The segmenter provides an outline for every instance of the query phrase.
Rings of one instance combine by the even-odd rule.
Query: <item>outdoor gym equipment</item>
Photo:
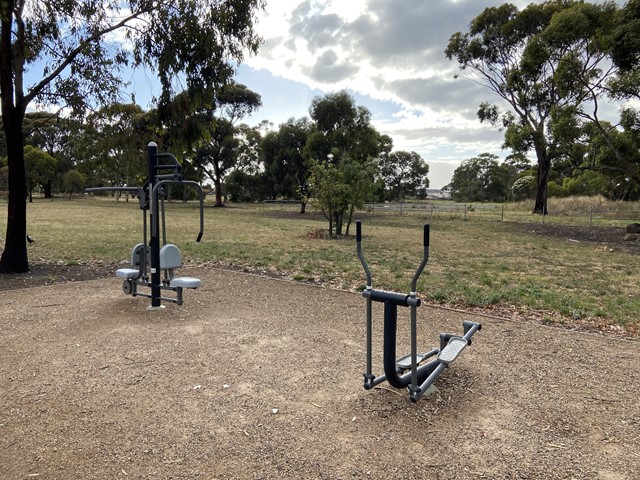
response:
[[[152,141],[147,147],[148,163],[148,175],[146,183],[141,187],[97,187],[85,189],[88,193],[110,191],[136,193],[143,215],[143,242],[134,246],[131,253],[131,268],[121,268],[116,271],[116,276],[123,279],[123,290],[126,294],[151,298],[151,309],[162,308],[161,301],[167,301],[182,305],[184,288],[195,289],[201,285],[200,279],[189,277],[175,277],[175,270],[181,266],[181,253],[175,245],[167,243],[164,200],[166,196],[165,186],[172,184],[193,186],[199,194],[200,229],[195,242],[200,242],[203,234],[204,220],[204,194],[200,185],[196,182],[183,179],[182,167],[171,153],[158,153],[158,146]],[[163,297],[161,291],[174,291],[177,297]],[[147,211],[150,219],[149,242],[147,245]],[[149,293],[139,291],[138,287],[149,287]],[[162,248],[160,244],[160,233],[162,233]]]
[[[479,322],[463,321],[464,336],[440,332],[440,346],[425,353],[417,353],[417,308],[422,304],[416,293],[417,282],[428,261],[430,230],[429,224],[424,224],[423,245],[423,258],[412,279],[410,294],[405,294],[373,289],[370,270],[362,253],[361,244],[362,237],[361,222],[357,220],[356,227],[357,253],[367,278],[367,285],[362,294],[366,299],[366,321],[367,325],[366,338],[366,371],[364,375],[364,388],[368,390],[387,380],[394,388],[407,388],[412,402],[417,402],[446,367],[454,361],[471,342],[471,337],[482,327]],[[383,354],[384,375],[376,376],[372,373],[372,302],[384,303]],[[410,307],[410,322],[411,350],[409,354],[396,359],[397,306]],[[432,357],[436,358],[425,364],[421,364]]]

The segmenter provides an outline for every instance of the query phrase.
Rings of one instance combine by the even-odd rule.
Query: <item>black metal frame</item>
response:
[[[172,287],[162,281],[161,276],[160,254],[161,242],[160,235],[162,231],[162,242],[166,245],[166,231],[164,209],[164,186],[170,184],[189,185],[195,187],[199,194],[200,227],[196,242],[200,242],[204,232],[204,193],[200,185],[196,181],[183,180],[182,167],[175,157],[169,153],[158,153],[157,143],[151,142],[147,146],[148,168],[147,182],[141,187],[97,187],[84,189],[87,193],[112,191],[137,193],[141,209],[143,213],[143,243],[147,245],[147,210],[149,214],[149,252],[150,258],[146,260],[146,249],[142,249],[139,274],[135,278],[124,280],[123,285],[123,291],[130,295],[151,298],[151,309],[160,308],[163,300],[182,305],[182,287]],[[177,298],[162,297],[161,290],[170,290],[177,293]],[[150,287],[150,294],[137,291],[138,286]]]
[[[459,350],[471,344],[471,338],[481,327],[480,323],[467,321],[463,322],[464,336],[444,333],[440,333],[440,347],[418,355],[417,338],[417,309],[421,304],[421,299],[417,297],[417,282],[428,261],[430,237],[430,226],[425,223],[423,235],[423,258],[412,279],[410,294],[405,294],[373,289],[371,273],[364,257],[361,246],[362,236],[361,221],[356,221],[356,239],[357,253],[367,278],[367,284],[362,294],[366,299],[366,370],[364,374],[364,388],[368,390],[386,381],[395,388],[408,388],[411,402],[417,402],[442,372],[457,356],[459,352],[451,359],[444,355],[446,346],[454,339],[462,346]],[[372,302],[384,303],[383,360],[384,374],[378,377],[372,373]],[[397,360],[396,352],[397,312],[398,306],[410,308],[411,326],[411,352]],[[421,362],[436,356],[436,359],[422,365]]]

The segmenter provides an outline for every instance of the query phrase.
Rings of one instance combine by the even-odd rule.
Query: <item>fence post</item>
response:
[[[503,223],[504,221],[504,204],[502,204],[501,220]]]
[[[467,205],[465,202],[464,207],[464,218],[466,221],[467,217]]]
[[[589,210],[589,226],[592,227],[593,211],[593,210],[591,207]]]

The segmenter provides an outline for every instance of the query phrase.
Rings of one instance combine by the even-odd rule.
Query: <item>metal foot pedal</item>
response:
[[[457,358],[467,345],[468,343],[466,339],[462,337],[452,337],[448,343],[445,347],[439,354],[437,358],[443,363],[448,364],[452,362]]]
[[[396,360],[396,368],[403,370],[407,370],[411,369],[411,353],[403,356]],[[427,356],[426,354],[417,354],[417,360],[416,362],[418,366]]]

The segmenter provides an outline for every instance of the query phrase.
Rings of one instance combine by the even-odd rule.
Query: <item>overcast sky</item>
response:
[[[446,59],[444,51],[451,35],[458,31],[466,31],[471,20],[487,7],[505,2],[475,0],[271,0],[256,26],[266,41],[258,55],[247,59],[239,71],[237,80],[262,95],[263,108],[253,116],[252,121],[269,120],[277,126],[289,118],[307,116],[312,97],[347,88],[354,96],[357,103],[371,110],[374,126],[381,132],[392,136],[395,150],[417,151],[430,165],[429,177],[432,188],[439,188],[449,183],[454,169],[461,161],[484,152],[494,153],[502,158],[511,152],[501,150],[502,135],[491,127],[480,123],[475,116],[481,101],[496,101],[489,91],[463,78],[453,79],[458,70],[457,63]],[[513,2],[521,7],[531,2]]]
[[[496,154],[502,159],[511,152],[501,150],[502,134],[489,125],[480,123],[475,115],[482,101],[497,102],[498,98],[486,89],[461,76],[456,81],[453,74],[460,73],[456,62],[447,60],[444,51],[452,34],[467,30],[471,20],[489,6],[502,5],[505,1],[479,0],[267,0],[266,10],[260,13],[256,28],[265,41],[258,54],[247,58],[239,68],[236,80],[262,95],[263,107],[246,121],[252,125],[268,119],[276,127],[288,119],[307,116],[312,98],[346,88],[354,96],[356,103],[370,109],[374,127],[393,138],[395,150],[416,151],[430,166],[429,180],[432,188],[440,188],[449,183],[454,169],[464,160],[485,152]],[[143,108],[150,108],[151,95],[159,95],[159,85],[153,73],[138,70],[128,79],[137,101]],[[514,4],[521,8],[532,2],[513,0]]]
[[[464,160],[485,152],[493,153],[503,158],[511,152],[501,150],[502,135],[489,125],[481,124],[475,115],[481,101],[497,102],[497,98],[488,90],[462,77],[454,81],[453,75],[459,72],[457,63],[446,59],[444,51],[452,34],[458,31],[467,31],[470,21],[487,7],[506,3],[502,1],[459,0],[267,0],[267,6],[257,25],[257,30],[266,41],[257,56],[247,58],[239,70],[237,80],[262,95],[263,108],[250,119],[251,124],[267,119],[277,126],[289,118],[307,116],[312,97],[347,88],[359,104],[371,110],[374,126],[381,132],[392,136],[395,150],[417,151],[430,165],[429,177],[432,188],[439,188],[449,183],[454,169]],[[531,1],[513,1],[519,7],[525,7]]]
[[[499,1],[463,0],[267,0],[266,10],[260,14],[256,28],[265,41],[258,54],[247,58],[239,68],[236,80],[262,95],[263,107],[246,121],[252,125],[268,119],[275,127],[289,119],[307,116],[311,101],[315,96],[346,89],[354,96],[357,104],[368,107],[377,130],[392,137],[395,150],[416,151],[430,166],[429,180],[431,188],[440,188],[449,183],[454,169],[464,160],[485,152],[493,153],[503,158],[511,152],[501,150],[502,135],[489,125],[481,124],[475,115],[481,101],[497,102],[497,98],[486,89],[462,77],[454,80],[454,73],[460,73],[456,62],[447,60],[444,51],[451,35],[458,31],[467,31],[470,21],[487,7],[504,3]],[[132,88],[140,93],[157,82],[149,78],[133,79]],[[136,99],[145,108],[146,95],[140,94]],[[531,2],[514,1],[520,8]]]

